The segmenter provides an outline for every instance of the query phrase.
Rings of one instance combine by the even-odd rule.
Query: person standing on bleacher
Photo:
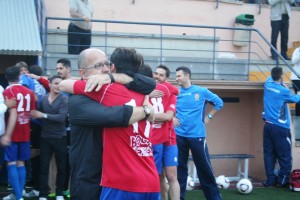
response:
[[[92,24],[91,20],[93,16],[93,6],[91,0],[69,0],[69,8],[70,16],[73,18],[77,19],[81,19],[81,21],[72,21],[71,19],[68,29],[68,53],[77,55],[82,51],[90,47],[91,43],[91,34]]]
[[[270,3],[271,9],[270,15],[271,25],[271,44],[275,47],[273,48],[277,49],[277,40],[280,32],[281,43],[280,45],[280,49],[282,57],[286,60],[290,60],[290,59],[287,55],[288,45],[289,23],[289,19],[291,16],[291,6],[294,2],[294,0],[268,0],[269,5]],[[273,60],[277,60],[278,58],[275,52],[271,49],[271,57]]]

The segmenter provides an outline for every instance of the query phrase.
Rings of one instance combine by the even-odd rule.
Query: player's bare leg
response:
[[[180,200],[180,188],[179,183],[177,177],[177,166],[172,166],[168,167],[165,167],[164,170],[165,171],[169,186],[169,191],[171,200]]]
[[[168,196],[169,186],[167,182],[166,175],[163,167],[162,174],[160,174],[160,187],[161,199],[164,200],[168,200]]]

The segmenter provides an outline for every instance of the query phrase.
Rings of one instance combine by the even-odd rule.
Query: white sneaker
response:
[[[35,190],[31,190],[30,192],[23,194],[24,197],[29,198],[38,197],[39,195],[39,191]]]
[[[8,195],[4,197],[3,196],[3,200],[15,200],[16,198],[14,194],[12,193]],[[24,189],[22,192],[22,196],[24,196],[27,197],[25,196],[26,192]]]
[[[44,197],[40,197],[39,200],[46,200],[48,199]]]
[[[3,196],[3,200],[16,200],[16,198],[14,194],[12,193],[8,195],[4,197]]]
[[[64,200],[64,197],[62,196],[56,196],[56,200]]]

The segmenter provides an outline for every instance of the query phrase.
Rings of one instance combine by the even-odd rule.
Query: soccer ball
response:
[[[189,191],[194,189],[195,184],[191,177],[189,175],[187,178],[186,190],[188,190]]]
[[[246,179],[242,179],[239,181],[238,182],[236,186],[238,190],[241,194],[247,194],[251,192],[253,188],[252,183],[251,184],[250,180]]]
[[[216,180],[217,185],[219,189],[228,189],[230,185],[230,180],[226,177],[223,175],[221,175],[217,177]]]

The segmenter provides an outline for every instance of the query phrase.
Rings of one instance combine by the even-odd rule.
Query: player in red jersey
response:
[[[180,192],[179,184],[177,178],[177,157],[178,152],[176,142],[176,137],[173,126],[172,119],[175,112],[176,96],[178,93],[178,89],[170,83],[165,80],[170,76],[170,71],[165,65],[159,65],[153,74],[150,65],[144,65],[140,68],[139,73],[155,79],[156,83],[156,88],[150,95],[150,101],[153,106],[155,114],[155,121],[153,124],[153,135],[152,139],[155,162],[159,175],[160,173],[161,193],[162,199],[168,199],[168,191],[170,187],[170,194],[171,200],[179,200],[179,196]],[[169,188],[165,180],[166,176],[167,173]]]
[[[153,117],[153,113],[149,112],[146,105],[145,110],[146,118],[125,128],[118,127],[114,128],[103,128],[103,167],[101,183],[103,187],[100,199],[124,199],[124,195],[129,199],[154,200],[159,199],[159,177],[154,163],[151,139],[151,134],[152,130],[151,123],[146,119],[148,116]],[[85,92],[86,81],[76,81],[71,91],[67,91],[76,94],[83,94],[93,99],[106,106],[121,105],[125,105],[140,106],[144,104],[145,95],[129,90],[124,86],[117,83],[107,84],[102,87],[99,92],[94,91],[90,92]],[[118,73],[124,73],[131,76],[136,73],[141,65],[141,59],[134,49],[122,48],[117,48],[111,56],[111,70]],[[68,80],[69,84],[74,81]]]
[[[159,134],[161,139],[152,143],[156,144],[154,148],[155,154],[155,160],[158,171],[160,175],[161,191],[161,195],[163,200],[168,200],[168,185],[166,184],[165,177],[167,177],[169,188],[170,196],[172,200],[179,200],[180,196],[180,189],[177,177],[178,154],[178,150],[176,142],[176,137],[172,123],[172,119],[175,113],[176,97],[178,93],[178,88],[166,81],[170,74],[170,71],[168,67],[164,65],[159,65],[153,75],[154,78],[157,84],[156,90],[162,91],[165,94],[161,97],[151,98],[151,102],[155,111],[156,111],[155,118],[155,123],[164,124],[161,126],[155,126],[154,122],[153,128],[154,136]]]
[[[7,69],[5,74],[8,81],[9,85],[3,93],[4,97],[8,99],[16,98],[17,102],[15,106],[9,109],[9,116],[7,122],[7,127],[5,133],[1,139],[1,144],[5,146],[5,159],[8,163],[7,170],[8,168],[8,176],[9,182],[13,189],[16,200],[22,199],[22,191],[23,191],[26,179],[26,170],[24,165],[24,161],[30,159],[30,146],[29,142],[30,138],[30,112],[35,109],[35,100],[34,93],[27,88],[19,84],[19,78],[20,74],[19,67],[13,66]]]

